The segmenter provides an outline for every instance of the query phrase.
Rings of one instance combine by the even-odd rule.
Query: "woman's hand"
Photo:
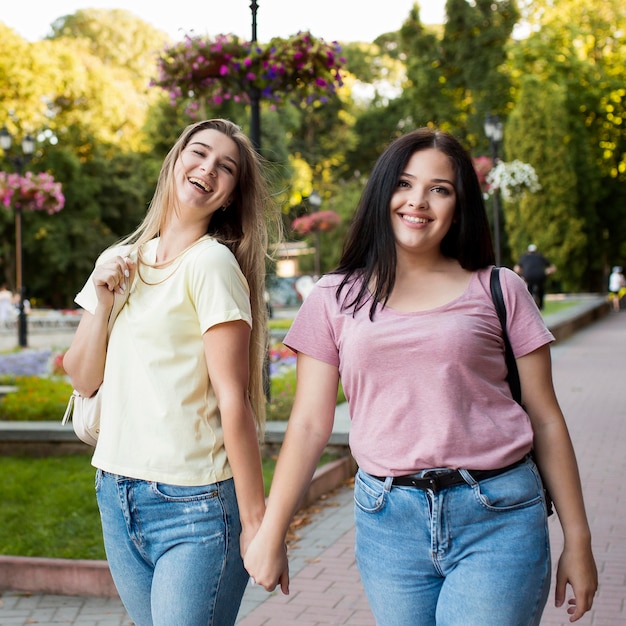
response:
[[[557,569],[555,597],[555,606],[560,607],[565,603],[567,583],[571,585],[575,597],[568,600],[567,612],[570,616],[570,622],[575,622],[591,609],[593,601],[598,585],[597,571],[590,544],[573,549],[566,545],[560,557]]]
[[[115,293],[123,294],[129,285],[129,280],[131,273],[134,269],[135,264],[127,257],[117,256],[95,267],[93,274],[93,280],[98,298],[99,303],[112,307]]]
[[[277,544],[263,537],[260,531],[249,545],[244,555],[244,566],[255,584],[262,586],[266,591],[273,592],[279,584],[284,595],[289,595],[289,570],[286,545],[282,542]]]
[[[76,390],[85,397],[93,395],[102,383],[106,356],[108,322],[114,302],[115,293],[122,293],[129,288],[131,275],[135,272],[136,264],[126,257],[117,256],[96,266],[92,275],[92,281],[96,291],[98,302],[93,313],[84,311],[71,344],[63,358],[63,366]]]
[[[598,583],[597,570],[592,552],[591,535],[584,505],[581,483],[574,451],[565,420],[558,403],[552,382],[551,364],[549,346],[544,346],[517,360],[525,406],[533,427],[535,457],[543,480],[552,497],[564,537],[564,549],[558,563],[555,598],[557,608],[565,603],[567,584],[571,585],[575,597],[567,602],[571,623],[577,620],[591,608]]]

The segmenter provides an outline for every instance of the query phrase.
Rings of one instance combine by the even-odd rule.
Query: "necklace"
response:
[[[187,252],[199,243],[210,238],[209,235],[204,235],[193,242],[167,261],[151,263],[143,260],[143,245],[138,254],[137,272],[140,279],[147,285],[154,286],[162,283],[171,278],[181,265],[182,259]],[[154,282],[149,282],[141,273],[141,264],[153,270],[160,271],[170,267],[174,266],[171,272],[164,277]],[[155,251],[155,259],[156,257],[156,249]]]

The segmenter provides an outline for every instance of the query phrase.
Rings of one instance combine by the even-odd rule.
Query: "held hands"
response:
[[[244,566],[254,583],[263,587],[266,591],[273,592],[279,584],[284,595],[289,595],[289,571],[286,546],[283,541],[274,546],[271,540],[263,538],[260,531],[249,545],[244,555]]]
[[[585,547],[569,550],[566,546],[559,560],[556,580],[555,605],[560,608],[565,602],[567,584],[571,584],[574,594],[574,598],[570,598],[567,603],[568,605],[567,612],[570,616],[569,621],[574,622],[581,618],[587,611],[591,609],[598,584],[596,565],[590,547]]]

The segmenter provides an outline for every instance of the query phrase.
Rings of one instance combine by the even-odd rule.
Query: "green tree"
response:
[[[402,95],[407,126],[435,125],[452,132],[469,146],[487,145],[482,127],[487,112],[504,113],[510,104],[509,79],[503,68],[506,57],[506,46],[519,16],[513,0],[480,0],[470,3],[465,0],[448,0],[446,4],[447,19],[441,36],[440,30],[423,26],[419,17],[419,5],[415,5],[401,29],[401,43],[407,66],[407,84]]]
[[[527,4],[525,11],[532,32],[526,39],[511,44],[509,64],[516,98],[524,75],[532,74],[540,79],[544,85],[558,85],[567,96],[562,115],[567,116],[570,129],[570,136],[567,145],[570,152],[569,160],[576,174],[578,206],[572,207],[572,217],[585,219],[586,243],[584,257],[581,261],[584,267],[579,288],[600,291],[606,290],[606,274],[608,267],[626,257],[626,245],[621,234],[626,228],[626,194],[623,187],[626,174],[626,133],[623,122],[626,105],[625,75],[626,51],[624,44],[626,17],[619,2],[609,0],[596,8],[578,0],[564,0],[557,5],[543,0],[536,0]],[[530,136],[537,136],[533,126],[528,123],[526,131]]]
[[[134,84],[136,95],[147,97],[150,90],[150,81],[154,78],[156,65],[156,55],[170,42],[167,34],[153,27],[130,12],[122,9],[85,9],[59,18],[53,22],[50,39],[87,39],[90,54],[100,59],[104,65],[120,70],[120,74],[125,81],[130,80]]]
[[[579,203],[576,170],[570,145],[572,141],[571,119],[567,112],[567,95],[563,87],[553,84],[546,84],[536,77],[528,76],[522,82],[519,100],[508,121],[505,138],[507,155],[532,165],[538,175],[542,189],[532,194],[525,194],[517,202],[504,202],[505,224],[514,260],[524,252],[529,243],[534,243],[558,268],[557,277],[563,290],[578,290],[586,267],[585,251],[587,243],[587,220],[578,213]],[[529,127],[534,129],[532,134],[528,132]]]
[[[504,114],[511,101],[509,78],[503,67],[506,61],[507,45],[519,16],[515,0],[477,0],[471,3],[466,0],[447,0],[446,5],[447,18],[442,45],[443,56],[442,60],[448,87],[454,95],[456,110],[455,124],[457,132],[466,137],[470,145],[484,143],[483,123],[488,112]]]

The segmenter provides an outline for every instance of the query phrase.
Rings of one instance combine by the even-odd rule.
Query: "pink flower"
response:
[[[493,166],[493,161],[490,157],[484,156],[480,156],[472,159],[475,170],[479,180],[480,185],[484,189],[489,187],[486,181],[487,174],[492,170]]]
[[[341,223],[341,218],[335,211],[329,210],[310,213],[297,218],[292,223],[292,229],[297,233],[302,235],[315,232],[326,232],[332,230],[336,226]]]
[[[60,211],[64,207],[65,198],[61,191],[61,184],[56,182],[50,174],[44,172],[37,174],[28,171],[23,177],[17,174],[8,174],[0,171],[0,197],[3,205],[8,209],[12,207],[30,211],[43,210],[50,214]]]
[[[168,91],[170,98],[176,102],[193,98],[215,103],[222,102],[226,95],[237,96],[243,100],[247,100],[252,88],[258,89],[264,98],[279,102],[289,99],[288,101],[325,102],[341,84],[340,69],[345,60],[340,58],[340,47],[335,41],[331,44],[315,38],[308,32],[300,32],[286,39],[274,38],[266,45],[242,41],[234,35],[219,35],[213,40],[205,38],[187,36],[183,43],[166,47],[159,60],[159,78],[151,83]]]

